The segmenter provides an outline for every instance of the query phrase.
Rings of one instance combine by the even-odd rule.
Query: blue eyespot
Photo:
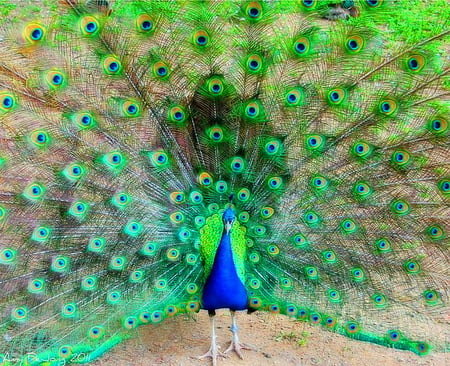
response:
[[[247,111],[250,116],[254,116],[256,113],[256,108],[254,107],[249,107],[247,110]]]
[[[43,34],[42,30],[37,28],[38,29],[34,29],[31,33],[31,38],[36,41],[40,40],[42,38]]]
[[[61,75],[57,74],[55,74],[52,79],[52,80],[55,85],[59,85],[61,84],[63,79]]]
[[[207,42],[207,38],[204,36],[199,36],[197,39],[197,43],[200,45],[205,45]]]
[[[349,41],[348,44],[349,48],[353,50],[357,49],[358,48],[358,44],[356,40],[353,39]]]
[[[146,31],[151,29],[152,28],[152,24],[151,21],[147,20],[143,22],[142,22],[141,26],[143,30],[147,30]]]
[[[86,31],[90,33],[93,33],[97,28],[97,24],[94,22],[88,22],[85,27]]]
[[[306,49],[307,48],[305,44],[301,42],[297,42],[299,43],[296,43],[295,47],[296,51],[300,52],[298,53],[303,53]]]
[[[385,102],[384,101],[381,105],[382,110],[385,112],[389,112],[391,109],[391,107],[389,103]]]
[[[253,7],[249,9],[249,13],[250,17],[255,18],[257,18],[259,16],[260,12],[257,8]]]

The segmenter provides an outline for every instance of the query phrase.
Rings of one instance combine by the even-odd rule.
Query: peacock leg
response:
[[[230,311],[230,312],[232,320],[232,324],[230,328],[230,329],[233,334],[232,339],[230,345],[226,351],[223,353],[226,354],[231,351],[233,351],[243,360],[243,356],[241,350],[245,349],[248,350],[252,350],[255,348],[251,346],[243,343],[239,343],[238,329],[236,319],[236,315],[235,311],[231,310]]]
[[[217,358],[220,357],[226,357],[223,353],[219,351],[219,347],[217,344],[216,339],[217,337],[215,331],[215,311],[209,311],[210,320],[211,326],[211,344],[210,348],[207,353],[197,358],[202,359],[209,357],[211,357],[213,365],[213,366],[217,366]]]

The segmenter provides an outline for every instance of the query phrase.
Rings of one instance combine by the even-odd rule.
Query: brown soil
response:
[[[249,315],[243,313],[238,315],[238,319],[241,341],[253,345],[256,350],[244,350],[244,360],[240,360],[236,354],[231,354],[226,358],[219,359],[218,366],[244,366],[287,365],[307,366],[311,365],[344,366],[350,365],[365,366],[381,365],[385,366],[400,365],[444,366],[450,364],[450,354],[438,353],[423,357],[418,356],[410,352],[392,349],[373,344],[353,340],[321,329],[317,327],[282,316],[276,316],[272,314],[258,313]],[[203,311],[191,318],[181,316],[166,320],[159,325],[140,327],[137,338],[122,343],[93,365],[98,366],[144,366],[159,365],[182,366],[211,366],[211,360],[199,360],[195,357],[208,351],[210,339],[210,327],[207,313]],[[218,342],[223,351],[228,347],[231,334],[229,330],[230,318],[227,311],[220,311],[216,317],[216,325]]]

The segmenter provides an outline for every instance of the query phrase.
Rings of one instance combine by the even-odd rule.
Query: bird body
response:
[[[217,250],[214,256],[214,264],[204,284],[202,296],[202,308],[211,311],[224,308],[234,310],[244,310],[248,308],[248,298],[245,286],[243,280],[238,276],[232,248],[231,226],[229,230],[224,229],[219,245],[214,245]],[[238,259],[241,263],[240,267],[242,268],[244,264],[245,256],[242,256]],[[242,241],[238,244],[245,249],[245,241]],[[234,213],[231,214],[234,221]],[[238,239],[235,235],[232,239]],[[236,226],[235,230],[240,230]]]
[[[180,314],[208,310],[212,324],[211,356],[215,364],[220,353],[215,339],[214,312],[221,308],[231,309],[233,335],[230,349],[242,356],[234,311],[239,310],[277,312],[345,336],[423,355],[449,350],[447,332],[437,330],[448,325],[450,145],[448,123],[448,60],[442,54],[450,33],[447,17],[432,16],[420,23],[411,2],[371,0],[349,1],[136,1],[62,0],[57,3],[2,1],[3,18],[0,34],[0,364],[37,365],[90,362],[136,333],[136,328]]]

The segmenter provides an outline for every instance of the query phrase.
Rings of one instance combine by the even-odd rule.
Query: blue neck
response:
[[[242,310],[247,309],[248,301],[246,290],[244,285],[238,276],[233,257],[230,233],[224,231],[218,248],[216,254],[211,272],[206,281],[203,291],[202,304],[204,309],[213,310],[223,308],[228,308],[232,310]]]

